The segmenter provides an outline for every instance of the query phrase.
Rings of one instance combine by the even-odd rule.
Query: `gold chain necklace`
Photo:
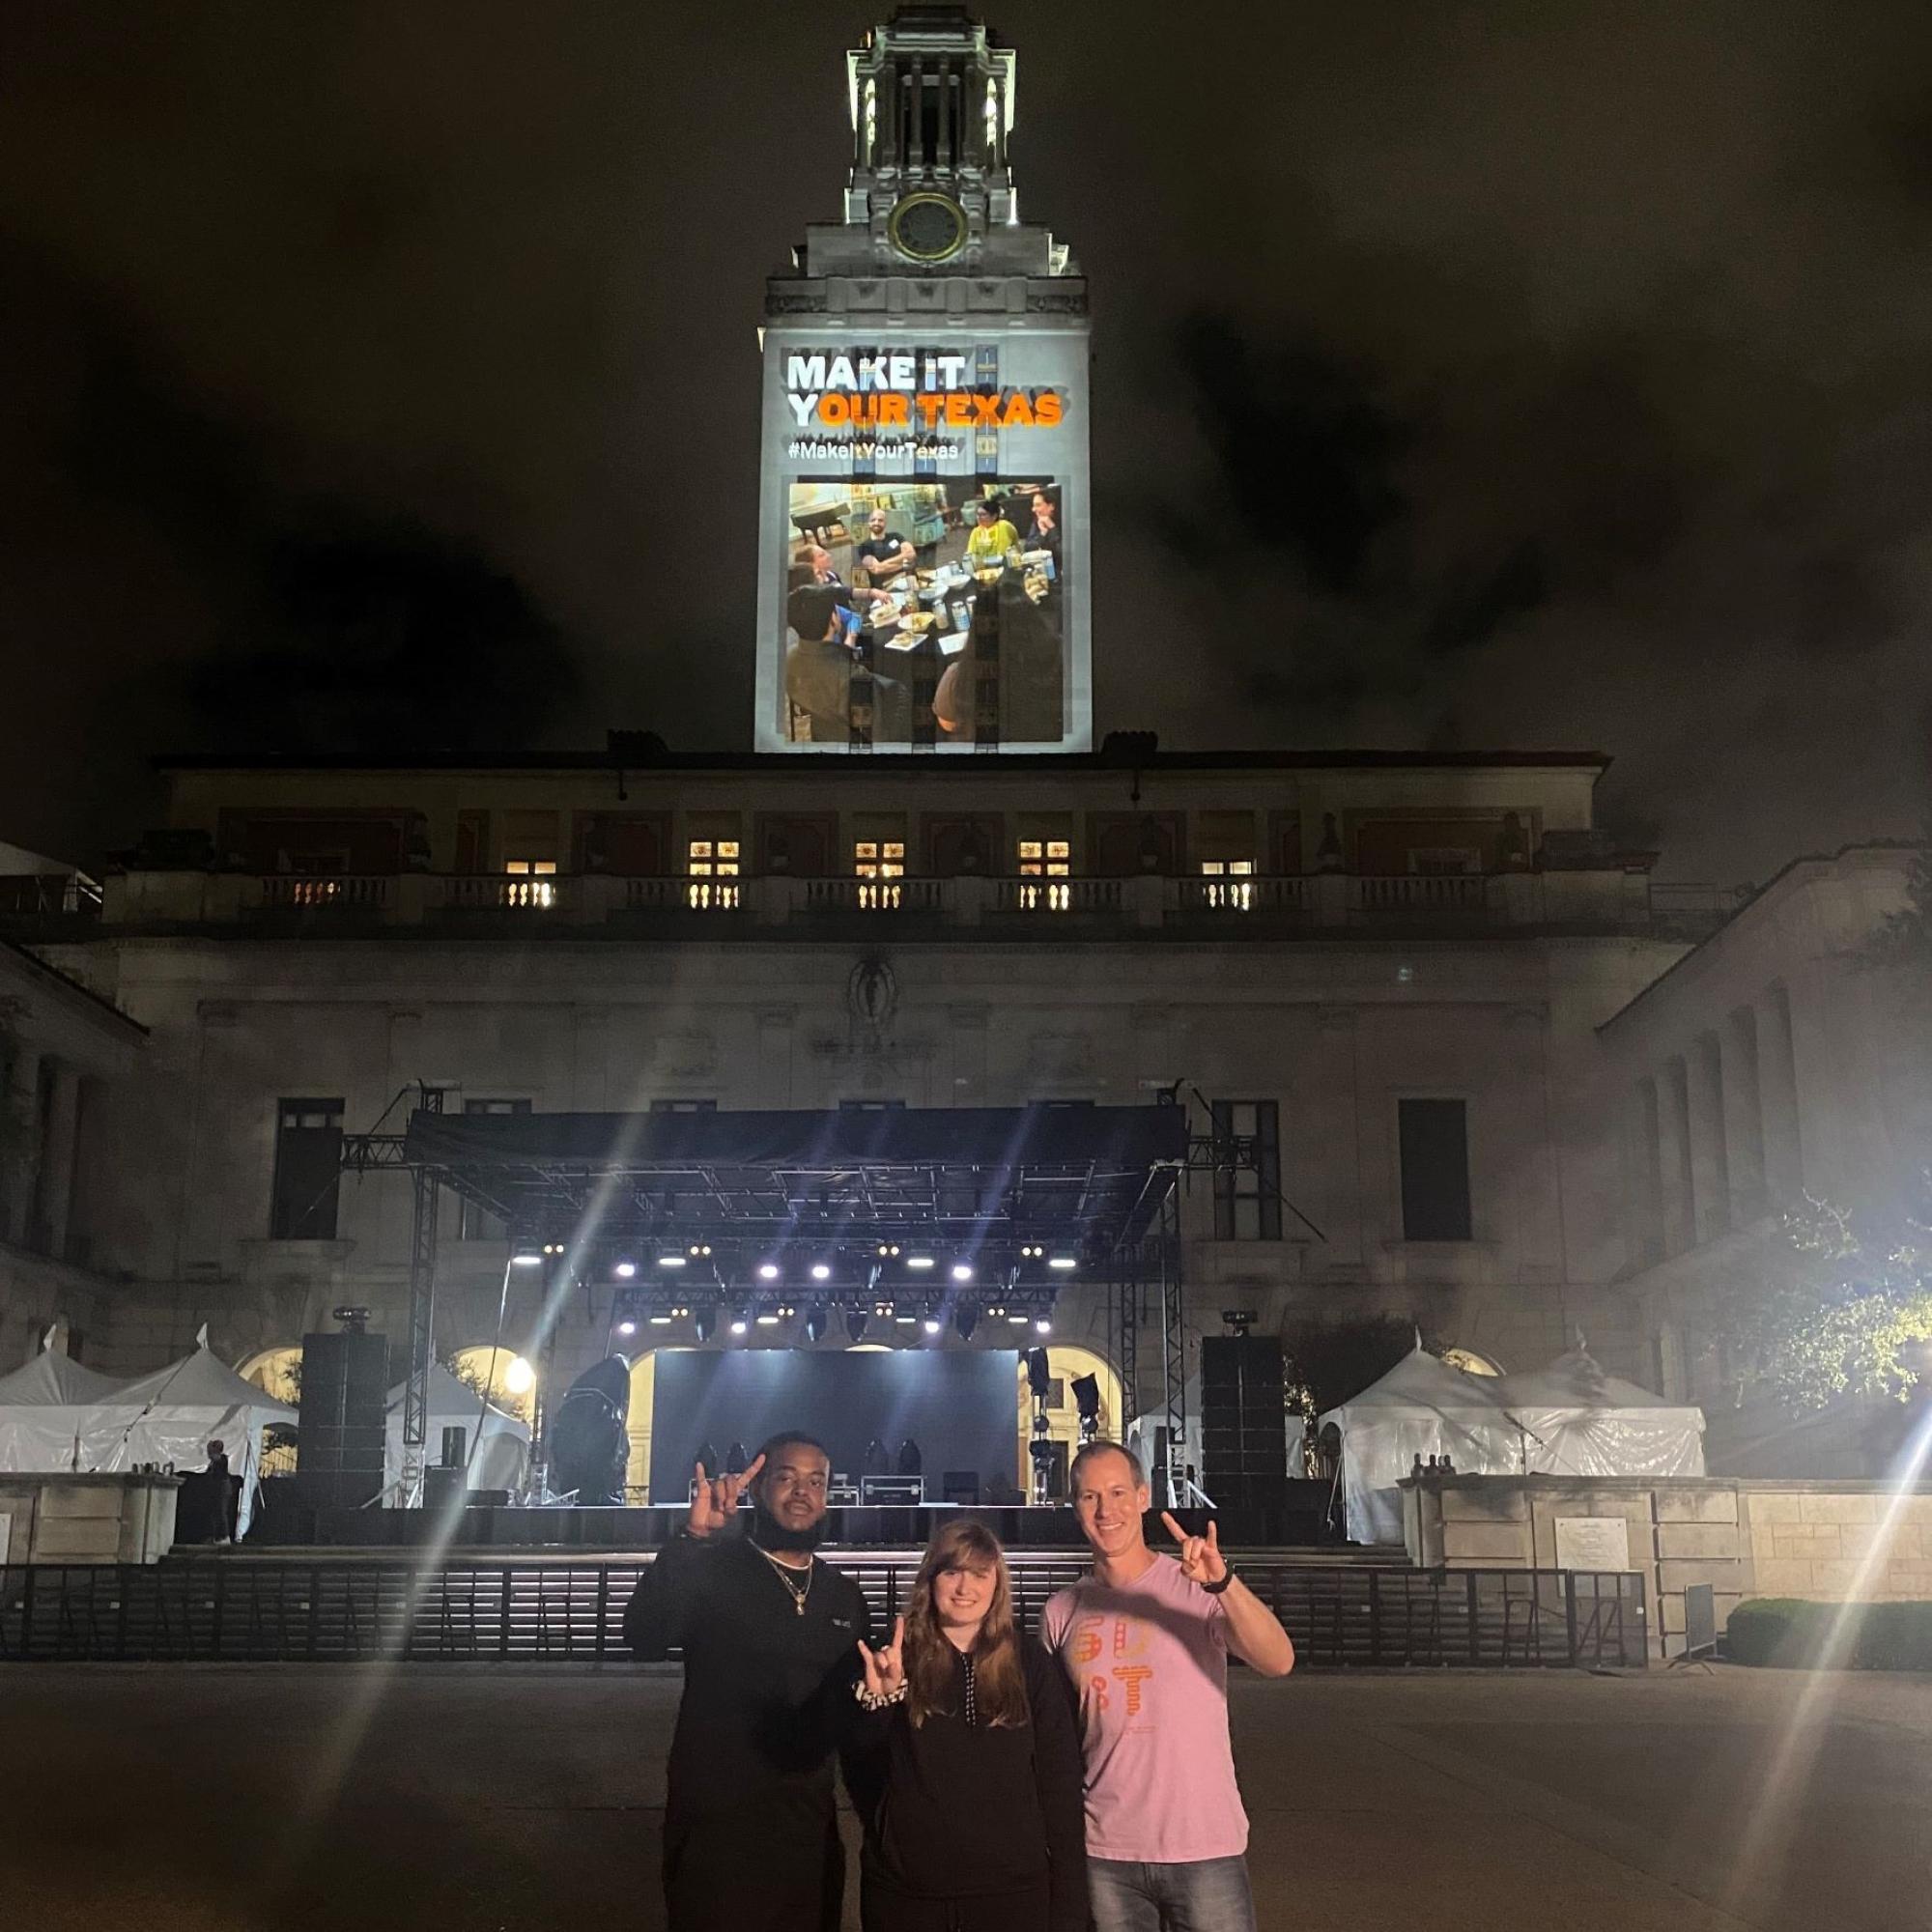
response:
[[[806,1614],[807,1603],[815,1574],[815,1563],[808,1563],[803,1587],[793,1581],[793,1567],[785,1564],[753,1541],[750,1545],[765,1559],[791,1597],[796,1616],[802,1617]]]

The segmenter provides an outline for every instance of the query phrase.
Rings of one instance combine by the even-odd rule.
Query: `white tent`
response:
[[[0,1472],[47,1472],[100,1467],[99,1458],[111,1452],[118,1431],[99,1407],[126,1384],[72,1361],[61,1349],[47,1348],[17,1369],[0,1378]]]
[[[1467,1375],[1418,1347],[1369,1388],[1320,1417],[1321,1427],[1335,1424],[1341,1435],[1343,1481],[1348,1535],[1356,1544],[1403,1542],[1403,1518],[1398,1482],[1411,1473],[1416,1459],[1450,1458],[1459,1471],[1479,1473],[1516,1470],[1520,1466],[1520,1433],[1498,1398],[1496,1379]]]
[[[1701,1408],[1674,1403],[1605,1371],[1581,1345],[1542,1370],[1498,1379],[1498,1398],[1521,1425],[1529,1472],[1584,1476],[1681,1477],[1704,1475],[1703,1435],[1706,1422]]]
[[[426,1456],[431,1464],[440,1461],[444,1430],[457,1429],[463,1431],[462,1459],[469,1470],[469,1488],[517,1490],[522,1486],[531,1434],[529,1426],[505,1410],[485,1403],[476,1391],[440,1364],[432,1364],[429,1374]],[[385,1484],[393,1488],[403,1480],[403,1412],[406,1384],[399,1383],[388,1395],[385,1412]]]
[[[238,1375],[209,1350],[204,1328],[190,1356],[123,1386],[111,1397],[111,1412],[123,1425],[113,1458],[89,1466],[123,1470],[146,1463],[191,1472],[205,1466],[207,1442],[222,1440],[232,1473],[242,1478],[239,1530],[246,1532],[262,1461],[264,1432],[271,1424],[294,1425],[298,1412]]]

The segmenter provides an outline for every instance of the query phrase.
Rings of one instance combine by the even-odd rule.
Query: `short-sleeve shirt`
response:
[[[1140,1862],[1188,1862],[1239,1855],[1247,1849],[1248,1824],[1236,1782],[1228,1724],[1226,1615],[1221,1600],[1186,1578],[1177,1561],[1157,1553],[1146,1571],[1128,1585],[1107,1586],[1091,1577],[1050,1599],[1040,1624],[1042,1639],[1064,1666],[1077,1692],[1086,1770],[1087,1848],[1091,1858]]]
[[[882,538],[867,538],[857,546],[855,561],[866,564],[870,568],[882,565],[896,567],[900,564],[906,540],[899,532],[888,531]]]

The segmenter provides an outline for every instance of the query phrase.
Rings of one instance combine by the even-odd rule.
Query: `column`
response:
[[[1721,1056],[1721,1076],[1728,1169],[1734,1223],[1743,1226],[1766,1212],[1765,1155],[1759,1079],[1756,1018],[1750,1007],[1741,1007],[1728,1015],[1719,1038]]]
[[[1773,987],[1754,1004],[1766,1185],[1774,1203],[1799,1195],[1804,1185],[1803,1151],[1788,993],[1781,985]]]
[[[1704,1034],[1694,1041],[1685,1061],[1690,1128],[1693,1235],[1698,1245],[1727,1234],[1730,1226],[1730,1199],[1719,1049],[1715,1034]]]
[[[34,1222],[42,1251],[55,1260],[66,1259],[77,1142],[79,1085],[78,1069],[65,1064],[54,1065],[50,1099],[36,1183]]]
[[[1680,1254],[1695,1244],[1693,1178],[1687,1071],[1683,1058],[1674,1058],[1666,1063],[1658,1081],[1661,1190],[1665,1255]]]
[[[40,1087],[42,1057],[39,1049],[20,1040],[14,1048],[5,1093],[0,1093],[0,1102],[9,1109],[18,1133],[17,1150],[0,1172],[0,1236],[14,1245],[25,1245],[35,1196],[41,1151]]]

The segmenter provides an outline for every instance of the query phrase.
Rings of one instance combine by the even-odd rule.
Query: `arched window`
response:
[[[1450,1366],[1474,1376],[1497,1378],[1506,1372],[1492,1359],[1466,1349],[1458,1347],[1443,1350],[1441,1359]]]
[[[479,1344],[456,1350],[447,1360],[452,1374],[480,1393],[486,1393],[491,1403],[527,1424],[533,1422],[538,1376],[529,1361],[506,1348]]]

